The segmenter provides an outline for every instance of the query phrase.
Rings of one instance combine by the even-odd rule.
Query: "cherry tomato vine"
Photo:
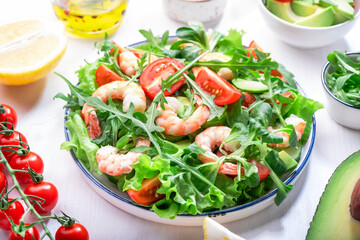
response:
[[[11,230],[9,239],[42,239],[46,237],[57,240],[66,239],[71,239],[88,240],[89,236],[85,227],[75,221],[76,220],[63,213],[63,216],[42,215],[49,212],[56,206],[58,199],[58,192],[56,188],[52,183],[43,181],[43,162],[40,156],[31,151],[26,139],[20,132],[14,130],[17,124],[17,115],[14,109],[9,106],[4,104],[0,104],[0,228],[6,230]],[[45,221],[48,219],[55,219],[61,224],[54,237],[48,228]],[[4,166],[12,180],[13,185],[9,187],[7,179],[1,170]],[[32,223],[25,222],[25,218],[31,213],[37,220]],[[16,190],[20,197],[13,199],[7,197],[12,190]],[[41,237],[36,227],[37,223],[41,225],[44,231]],[[21,202],[24,202],[27,208],[25,210]],[[25,191],[21,188],[25,186]]]

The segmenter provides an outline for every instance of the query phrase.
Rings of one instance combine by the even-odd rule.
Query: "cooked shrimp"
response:
[[[121,70],[127,75],[131,77],[131,76],[136,74],[136,70],[139,68],[138,63],[138,59],[142,57],[145,53],[145,52],[140,50],[126,51],[127,50],[123,49],[124,51],[121,52],[119,56],[119,65]],[[158,59],[155,55],[150,55],[150,63]],[[147,64],[149,57],[148,55],[146,58],[146,63],[144,64]]]
[[[139,157],[143,153],[130,152],[123,154],[119,154],[116,148],[112,146],[104,146],[99,149],[96,154],[96,157],[99,169],[103,172],[109,175],[116,176],[123,174],[129,173],[133,170],[132,164],[138,161]],[[150,146],[151,142],[146,138],[138,137],[136,147],[143,146]]]
[[[133,52],[127,51],[123,52],[119,55],[119,64],[120,68],[126,75],[131,76],[136,74],[136,70],[139,68],[137,63],[138,59]]]
[[[128,111],[131,103],[135,105],[134,111],[144,112],[146,107],[146,98],[144,92],[140,86],[135,83],[131,82],[123,81],[115,81],[104,85],[100,87],[91,95],[100,98],[105,103],[108,99],[110,95],[112,99],[123,100],[123,111],[126,112]],[[84,120],[85,124],[88,128],[89,136],[93,139],[97,138],[100,135],[101,131],[96,113],[94,110],[95,108],[85,103],[81,112],[81,114]]]
[[[209,162],[213,162],[215,161],[219,158],[212,152],[215,147],[219,147],[225,140],[229,135],[231,131],[231,128],[224,126],[216,126],[208,128],[195,137],[195,142],[198,144],[205,150],[206,150],[206,154],[202,155],[199,155],[199,160],[204,163]],[[232,152],[238,149],[240,145],[240,141],[234,141],[232,142],[223,144],[223,148],[225,151]]]
[[[161,113],[156,119],[156,124],[164,128],[164,132],[170,135],[177,136],[186,135],[194,132],[198,129],[206,122],[210,115],[210,111],[208,107],[204,105],[202,105],[200,100],[196,103],[196,107],[197,107],[192,116],[185,119],[182,119],[177,116],[177,112],[181,104],[176,98],[172,97],[166,97],[168,102],[165,106],[165,110],[161,109],[160,104],[157,108]]]
[[[305,121],[301,118],[300,118],[295,115],[291,114],[288,118],[285,119],[286,124],[290,125],[289,124],[293,125],[297,136],[297,140],[300,140],[303,134],[304,130],[306,126],[306,121]],[[274,134],[278,135],[283,137],[283,143],[279,144],[268,144],[275,147],[285,148],[290,146],[289,141],[289,137],[288,133],[284,132],[274,132]],[[275,131],[274,130],[271,126],[267,129],[271,132]]]
[[[199,60],[200,61],[207,61],[218,60],[222,62],[227,62],[231,60],[231,57],[225,55],[219,52],[211,52],[213,53],[208,53]],[[219,76],[227,80],[231,80],[235,77],[234,76],[232,72],[229,68],[221,68],[217,73]]]

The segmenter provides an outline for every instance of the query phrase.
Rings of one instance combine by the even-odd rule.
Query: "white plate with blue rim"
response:
[[[182,226],[202,226],[204,217],[216,217],[216,221],[220,223],[225,223],[246,218],[263,210],[274,203],[274,199],[277,192],[276,188],[270,191],[261,197],[250,202],[240,205],[213,211],[205,212],[195,215],[185,214],[181,214],[172,219],[161,218],[148,208],[135,204],[126,192],[120,191],[114,183],[110,182],[106,176],[102,175],[98,175],[94,173],[90,173],[80,160],[76,157],[75,153],[71,149],[71,155],[78,167],[83,178],[95,192],[99,194],[103,198],[118,208],[128,213],[147,220],[159,223]],[[316,126],[315,117],[313,117],[312,129],[308,140],[302,149],[301,157],[296,168],[291,173],[287,175],[286,179],[282,179],[286,185],[294,185],[299,177],[304,171],[309,161],[309,158],[314,144],[316,132]],[[66,141],[70,141],[70,135],[68,129],[64,126]],[[70,110],[69,111],[68,107],[65,111],[65,123]],[[306,96],[304,92],[297,83],[300,94]],[[130,45],[130,47],[135,47],[145,42],[141,42]],[[278,208],[282,208],[281,204]]]

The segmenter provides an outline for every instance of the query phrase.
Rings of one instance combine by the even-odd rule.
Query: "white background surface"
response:
[[[59,202],[53,212],[59,215],[61,210],[74,217],[87,227],[92,239],[203,239],[202,227],[178,227],[159,224],[140,219],[112,206],[93,191],[80,176],[79,171],[68,152],[59,150],[60,144],[65,140],[63,129],[64,101],[52,98],[59,92],[68,92],[67,86],[60,78],[51,73],[45,78],[35,83],[18,87],[0,86],[0,103],[10,104],[18,113],[18,129],[25,135],[33,151],[37,152],[43,158],[45,165],[44,179],[55,184],[59,191]],[[324,108],[316,114],[317,126],[317,134],[314,148],[307,168],[299,179],[289,196],[280,207],[272,206],[256,215],[243,220],[225,224],[227,228],[247,239],[304,239],[320,197],[331,174],[341,161],[360,148],[360,132],[344,128],[330,119]],[[309,97],[324,103],[325,98],[320,79],[321,70],[326,61],[327,54],[335,50],[355,51],[360,49],[360,21],[345,38],[330,46],[313,50],[302,50],[291,47],[280,41],[265,25],[260,15],[256,1],[252,0],[229,0],[223,18],[215,24],[206,25],[224,33],[231,28],[244,29],[247,33],[243,42],[246,46],[253,38],[266,51],[272,53],[272,57],[285,65],[292,72]],[[126,45],[143,39],[138,30],[151,28],[157,36],[169,29],[172,36],[182,24],[171,19],[166,15],[161,0],[132,0],[129,4],[122,26],[112,38],[121,45]],[[49,0],[0,0],[0,24],[14,19],[28,17],[40,17],[55,19]],[[67,50],[56,71],[76,82],[74,71],[84,64],[83,59],[93,54],[93,40],[69,38]],[[49,221],[48,226],[54,234],[59,225],[54,221]],[[7,239],[8,233],[0,229],[0,239]]]

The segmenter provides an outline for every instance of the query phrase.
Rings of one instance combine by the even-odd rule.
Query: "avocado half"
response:
[[[307,234],[306,240],[328,240],[332,239],[351,240],[360,240],[360,221],[353,218],[350,213],[350,205],[351,197],[357,182],[360,178],[360,150],[350,156],[343,162],[339,166],[335,171],[329,181],[321,198]]]

